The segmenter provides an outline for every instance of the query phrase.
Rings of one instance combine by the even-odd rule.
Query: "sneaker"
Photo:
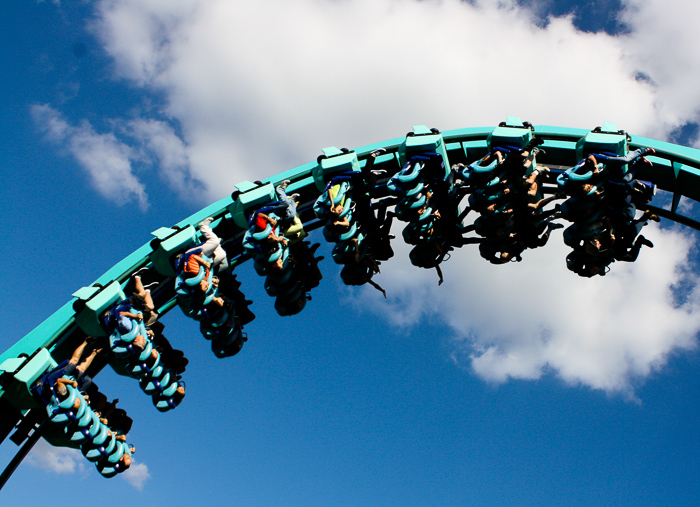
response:
[[[542,145],[546,141],[542,138],[533,137],[523,150],[528,151],[529,151],[536,147]]]
[[[648,204],[656,194],[657,190],[657,186],[654,184],[646,184],[642,182],[637,180],[634,184],[634,190],[640,192]]]
[[[638,240],[641,244],[650,248],[652,248],[654,247],[653,243],[646,238],[642,235],[640,235],[638,239]]]
[[[209,226],[214,219],[212,218],[214,217],[209,217],[203,220],[198,224],[198,228],[200,228],[203,226]]]
[[[149,271],[148,267],[145,267],[145,266],[132,273],[131,277],[132,276],[134,278],[140,277],[140,274],[143,272],[147,272]]]

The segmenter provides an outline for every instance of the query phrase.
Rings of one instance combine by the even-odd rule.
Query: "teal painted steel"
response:
[[[131,274],[139,268],[151,264],[163,275],[170,277],[174,276],[170,263],[172,256],[193,243],[194,225],[209,216],[230,219],[231,225],[227,240],[243,234],[247,224],[246,211],[269,198],[274,198],[274,186],[287,178],[291,180],[290,189],[301,194],[302,201],[309,202],[317,197],[320,191],[312,173],[319,168],[318,162],[310,162],[264,179],[264,188],[250,182],[241,182],[232,196],[217,201],[177,223],[175,228],[161,228],[153,233],[155,242],[147,243],[111,268],[95,281],[94,286],[108,286],[115,283],[123,290]],[[700,202],[700,150],[637,136],[630,136],[629,149],[645,147],[655,148],[654,167],[639,175],[640,179],[652,180],[660,189],[673,193],[672,210],[655,209],[663,217],[700,231],[700,223],[676,212],[681,196]],[[394,174],[401,168],[401,154],[414,144],[429,140],[453,163],[463,160],[473,161],[487,151],[487,139],[495,131],[494,127],[474,127],[451,130],[438,134],[424,127],[416,127],[416,135],[410,138],[402,137],[357,148],[347,161],[364,166],[370,153],[380,148],[386,149],[386,153],[377,158],[376,165]],[[94,306],[90,301],[94,288],[76,290],[76,296],[0,356],[0,372],[17,368],[18,362],[13,360],[23,354],[31,355],[43,347],[54,351],[63,338],[70,336],[80,323],[94,331],[94,314],[91,318],[92,328],[81,321],[84,317],[76,317],[75,304],[82,302]],[[538,156],[538,162],[549,165],[573,166],[577,161],[576,154],[577,142],[590,134],[590,139],[605,142],[607,133],[593,134],[585,129],[537,125],[533,129],[534,134],[544,140],[545,155]],[[176,305],[174,292],[172,298],[158,308],[162,315]],[[504,125],[523,125],[518,118],[508,118]],[[615,125],[605,124],[602,129],[617,132]],[[246,261],[246,256],[241,256],[232,263]],[[622,136],[614,136],[618,145]],[[305,224],[311,231],[314,224]],[[112,295],[120,293],[112,288]],[[178,231],[189,228],[189,232]]]

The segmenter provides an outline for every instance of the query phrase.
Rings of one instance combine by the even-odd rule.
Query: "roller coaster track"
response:
[[[172,257],[195,243],[195,226],[206,217],[214,217],[215,232],[220,238],[233,268],[249,259],[241,244],[247,225],[247,213],[275,195],[274,187],[284,180],[292,181],[287,190],[300,194],[299,216],[307,233],[322,226],[315,216],[311,207],[323,190],[318,179],[320,159],[255,182],[244,181],[238,184],[232,194],[208,206],[170,227],[163,227],[153,232],[154,238],[107,271],[90,286],[76,290],[72,299],[28,334],[0,355],[0,443],[14,430],[11,440],[22,448],[0,479],[0,488],[41,434],[39,428],[46,415],[27,389],[48,366],[66,359],[85,335],[105,336],[106,332],[98,320],[101,311],[124,298],[124,289],[132,274],[143,267],[155,268],[160,278],[154,298],[161,317],[176,305]],[[582,156],[580,141],[586,138],[625,137],[628,149],[653,148],[657,152],[649,159],[654,163],[637,173],[637,179],[650,181],[672,196],[669,208],[648,205],[649,209],[661,217],[700,231],[700,222],[678,212],[681,197],[700,202],[700,150],[627,134],[607,123],[593,131],[582,129],[523,124],[517,118],[510,118],[497,128],[531,128],[535,136],[544,140],[538,162],[549,166],[566,168],[575,165]],[[353,150],[324,149],[324,157],[353,159],[361,166],[365,165],[372,152],[379,149],[386,150],[375,161],[373,169],[386,171],[387,178],[378,181],[378,195],[386,195],[386,179],[401,170],[407,139],[433,135],[450,165],[473,162],[489,151],[489,137],[497,130],[493,127],[467,128],[441,132],[416,126],[415,133]],[[107,364],[105,360],[93,366],[96,373]],[[545,187],[545,191],[553,192],[555,187]]]

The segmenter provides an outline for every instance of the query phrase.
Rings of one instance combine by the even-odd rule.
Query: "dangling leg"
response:
[[[220,244],[220,238],[214,233],[210,225],[213,220],[213,217],[209,217],[198,224],[198,228],[202,235],[205,241],[201,248],[202,248],[202,254],[211,257],[214,253],[214,252]]]
[[[285,212],[286,218],[291,220],[297,215],[296,202],[292,198],[287,195],[286,190],[289,180],[285,180],[276,188],[276,192],[279,198],[279,200],[285,204],[286,208]]]
[[[386,291],[380,286],[375,282],[372,280],[368,280],[368,283],[383,294],[383,295],[386,300]]]
[[[214,258],[213,267],[217,269],[217,272],[225,272],[228,268],[228,263],[225,250],[220,246],[221,240],[212,230],[210,225],[213,220],[211,216],[199,223],[198,227],[205,241],[204,245],[202,247],[202,254]]]
[[[83,375],[92,363],[97,354],[98,354],[102,351],[101,347],[100,349],[93,349],[86,359],[75,368]]]
[[[84,350],[88,343],[87,339],[85,340],[84,340],[82,344],[77,347],[74,351],[70,360],[69,363],[77,366],[84,351]]]
[[[145,289],[140,276],[136,275],[133,278],[136,292],[138,296],[144,300],[144,305],[149,311],[153,311],[155,308],[150,291],[150,290]]]

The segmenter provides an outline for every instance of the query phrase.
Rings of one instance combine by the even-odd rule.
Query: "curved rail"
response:
[[[700,150],[627,134],[607,123],[593,131],[569,128],[524,124],[517,118],[510,117],[498,127],[466,128],[444,132],[418,127],[407,136],[358,148],[354,151],[327,148],[319,159],[260,181],[239,183],[231,195],[212,204],[170,227],[163,227],[153,232],[154,238],[107,271],[90,286],[77,290],[70,301],[0,356],[0,443],[16,428],[12,440],[19,445],[26,440],[25,446],[4,474],[6,479],[40,434],[39,426],[46,418],[28,388],[48,368],[69,357],[76,344],[86,335],[107,336],[106,330],[99,320],[104,311],[125,298],[124,290],[134,272],[147,266],[157,273],[159,285],[153,296],[159,314],[164,315],[176,305],[174,256],[195,244],[196,236],[195,226],[206,217],[213,217],[216,233],[222,240],[230,264],[234,267],[251,258],[241,245],[248,225],[248,213],[266,203],[275,200],[275,185],[289,179],[288,191],[300,194],[298,212],[306,232],[322,227],[313,210],[313,204],[323,191],[324,171],[337,171],[340,166],[353,166],[355,171],[366,165],[372,153],[381,148],[384,153],[373,159],[374,169],[387,172],[376,188],[376,198],[389,196],[386,185],[388,179],[400,171],[415,142],[429,138],[449,167],[454,164],[472,162],[485,155],[496,138],[511,135],[517,129],[529,130],[544,141],[538,162],[554,168],[571,168],[594,147],[601,151],[613,151],[621,142],[626,149],[653,148],[656,152],[650,159],[654,166],[641,169],[636,178],[653,182],[658,188],[671,194],[670,210],[651,205],[646,207],[662,217],[700,231],[700,222],[677,212],[681,196],[700,202]],[[105,360],[93,366],[91,373],[99,372],[106,364]],[[554,192],[556,187],[545,185],[545,192]]]

